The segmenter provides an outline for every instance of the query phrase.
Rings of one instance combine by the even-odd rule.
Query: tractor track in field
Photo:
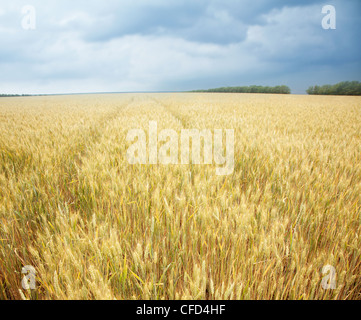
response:
[[[161,106],[169,113],[178,121],[179,121],[184,129],[191,128],[190,122],[191,124],[191,122],[189,118],[183,115],[175,110],[171,108],[167,105],[165,103],[161,102],[155,98],[150,97],[152,100]]]
[[[20,228],[25,228],[28,230],[26,239],[23,239],[22,247],[9,243],[2,255],[8,259],[14,259],[21,270],[22,265],[29,264],[35,266],[42,263],[42,257],[36,257],[26,248],[34,246],[38,241],[38,231],[42,228],[45,223],[41,216],[46,217],[46,222],[53,225],[56,217],[55,212],[64,208],[79,210],[79,202],[73,192],[79,187],[79,169],[82,165],[83,161],[88,155],[89,146],[97,143],[101,138],[103,133],[109,122],[116,120],[125,109],[134,101],[134,97],[123,103],[113,109],[84,127],[80,127],[74,133],[68,144],[64,145],[65,154],[58,160],[54,159],[54,165],[60,173],[58,177],[53,178],[52,174],[53,170],[49,170],[49,172],[42,172],[42,161],[28,173],[21,172],[21,177],[22,181],[17,188],[19,194],[13,197],[19,197],[24,200],[17,203],[17,206],[12,210],[23,219],[26,225],[22,226],[23,222],[18,222]],[[19,298],[18,293],[13,290],[11,285],[4,283],[2,290],[6,296],[15,296]],[[29,182],[34,174],[40,177],[39,181],[34,181],[29,189]],[[0,270],[0,279],[7,278],[6,274]],[[19,235],[21,231],[14,227],[14,233]],[[42,182],[46,182],[43,186],[37,185]],[[23,190],[29,190],[25,194]],[[33,165],[31,162],[28,166]]]
[[[63,166],[69,170],[65,180],[61,181],[59,185],[63,185],[63,203],[71,203],[73,208],[77,209],[78,199],[75,199],[71,191],[68,187],[74,183],[79,185],[79,173],[83,164],[84,160],[88,157],[88,153],[90,149],[89,146],[94,145],[99,142],[103,134],[109,123],[119,118],[123,112],[127,110],[134,101],[134,96],[129,101],[119,106],[113,111],[107,114],[97,121],[89,128],[86,129],[84,133],[80,134],[84,137],[89,137],[91,138],[80,139],[76,145],[71,147],[71,156],[64,161]]]

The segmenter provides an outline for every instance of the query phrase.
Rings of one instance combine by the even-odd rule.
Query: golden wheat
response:
[[[361,101],[359,97],[286,96],[245,94],[189,94],[138,94],[61,96],[5,98],[0,101],[0,298],[5,299],[361,299]],[[235,167],[232,175],[216,176],[212,165],[130,165],[125,157],[129,144],[126,139],[128,130],[141,128],[147,131],[149,121],[158,121],[158,130],[172,129],[178,132],[183,128],[212,129],[235,129]],[[28,265],[35,267],[37,290],[29,291],[22,288],[22,267]],[[323,278],[322,269],[326,264],[335,267],[337,287],[333,290],[325,290],[321,284]]]

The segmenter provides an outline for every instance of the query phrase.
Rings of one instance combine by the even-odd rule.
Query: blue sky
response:
[[[44,0],[10,1],[0,0],[0,93],[61,93],[139,91],[178,91],[226,86],[287,84],[294,93],[303,93],[311,84],[331,84],[347,80],[361,80],[361,0],[339,0],[329,1],[305,0],[301,1],[269,0],[176,0],[108,0],[104,1],[82,0]],[[322,28],[322,9],[323,5],[333,5],[336,10],[336,30]],[[36,29],[25,31],[21,24],[24,17],[21,9],[26,5],[32,5],[36,14]]]

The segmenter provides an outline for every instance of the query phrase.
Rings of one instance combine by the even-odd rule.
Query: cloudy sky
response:
[[[348,80],[361,80],[361,0],[355,0],[287,0],[118,0],[95,1],[91,0],[11,0],[0,0],[0,93],[58,93],[148,91],[177,91],[239,85],[272,85],[285,84],[291,87],[293,93],[303,93],[310,85],[332,83]],[[322,12],[323,5],[333,5],[336,10],[336,29],[322,29],[322,19],[326,16]],[[30,4],[35,10],[36,24],[34,29],[23,29],[24,24],[30,26],[29,16],[22,8]]]

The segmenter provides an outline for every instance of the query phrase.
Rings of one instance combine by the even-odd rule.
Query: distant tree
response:
[[[253,86],[231,87],[224,87],[216,88],[205,90],[195,90],[191,92],[209,92],[230,93],[265,93],[284,94],[290,94],[291,92],[290,88],[289,87],[284,85],[280,86],[271,87],[267,86],[263,86],[251,85]]]
[[[328,85],[318,86],[316,85],[312,87],[312,86],[307,89],[306,92],[311,95],[361,95],[361,83],[357,81],[344,81],[346,82],[342,82],[332,85]]]
[[[22,97],[29,96],[31,95],[25,94],[0,94],[0,97]]]
[[[311,86],[305,91],[310,95],[313,95],[314,93],[314,88],[315,87]]]

